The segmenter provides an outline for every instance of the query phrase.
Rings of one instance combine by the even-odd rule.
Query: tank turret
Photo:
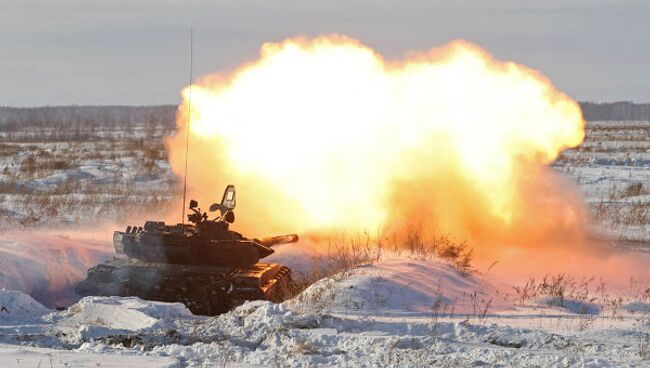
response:
[[[137,296],[145,299],[185,303],[192,312],[199,314],[214,315],[227,310],[247,300],[261,299],[281,302],[290,292],[291,276],[288,268],[279,264],[259,263],[260,260],[274,253],[272,246],[298,242],[298,236],[294,234],[274,236],[257,239],[248,239],[236,231],[230,230],[230,226],[235,220],[236,195],[234,186],[228,185],[220,202],[210,206],[209,211],[220,213],[213,219],[209,219],[207,212],[202,212],[195,200],[190,200],[188,218],[189,224],[168,225],[161,221],[146,221],[143,227],[129,226],[123,231],[115,231],[112,236],[117,258],[89,269],[87,278],[76,287],[79,295]]]

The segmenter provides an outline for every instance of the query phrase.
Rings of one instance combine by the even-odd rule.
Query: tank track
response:
[[[183,302],[193,314],[214,315],[222,313],[248,300],[266,300],[280,302],[286,299],[291,283],[291,273],[287,267],[276,264],[258,263],[248,266],[234,269],[225,267],[148,263],[137,260],[115,259],[89,269],[87,278],[77,286],[77,292],[83,296],[93,295],[102,296],[136,296],[144,299],[168,302]]]

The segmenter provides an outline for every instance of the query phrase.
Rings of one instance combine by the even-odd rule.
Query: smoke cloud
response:
[[[557,90],[540,73],[515,63],[498,61],[478,47],[460,40],[427,52],[408,55],[404,60],[388,61],[362,43],[339,35],[310,39],[299,38],[264,45],[258,59],[230,73],[208,76],[192,87],[192,103],[188,110],[189,89],[184,90],[178,118],[179,134],[168,141],[172,169],[181,176],[184,170],[187,117],[191,117],[189,173],[189,197],[215,202],[222,187],[231,182],[239,188],[239,227],[251,232],[320,232],[334,229],[355,232],[366,230],[380,233],[403,232],[413,226],[435,226],[445,232],[473,240],[542,242],[576,232],[586,221],[581,199],[546,167],[563,149],[578,145],[584,137],[584,123],[578,104]]]

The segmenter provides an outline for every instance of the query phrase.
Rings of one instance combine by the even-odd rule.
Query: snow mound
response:
[[[555,297],[545,297],[537,299],[537,303],[541,306],[547,306],[554,307],[562,309],[571,313],[580,314],[597,315],[601,312],[601,307],[597,304],[585,301],[568,298],[559,299]]]
[[[650,303],[640,302],[636,301],[638,302],[633,302],[627,303],[622,305],[622,309],[629,312],[634,313],[643,313],[645,314],[650,313]]]
[[[385,261],[378,264],[364,266],[320,280],[296,297],[285,303],[292,308],[325,312],[363,314],[379,312],[398,315],[407,314],[438,313],[472,313],[496,307],[495,288],[473,275],[464,275],[449,265],[435,260],[417,260],[400,258]]]
[[[39,317],[51,311],[39,303],[30,296],[20,291],[12,290],[0,289],[0,319],[12,319],[17,316],[26,317]]]
[[[46,317],[50,322],[56,323],[64,329],[77,331],[73,335],[84,341],[100,337],[169,328],[173,328],[173,321],[181,319],[196,319],[182,303],[169,303],[148,301],[135,297],[85,297],[65,311],[54,313]]]
[[[198,336],[202,335],[230,339],[234,337],[239,340],[246,341],[253,343],[267,340],[272,340],[274,335],[291,328],[307,329],[317,327],[320,322],[320,316],[310,313],[306,314],[296,313],[290,310],[284,304],[277,304],[267,301],[247,301],[242,305],[226,313],[207,320],[195,328],[193,333]]]

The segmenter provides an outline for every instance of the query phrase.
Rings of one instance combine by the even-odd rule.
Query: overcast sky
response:
[[[195,28],[195,75],[225,71],[256,57],[260,45],[266,41],[278,41],[298,34],[310,36],[333,33],[342,33],[358,39],[374,48],[388,58],[398,58],[409,50],[425,50],[455,39],[464,39],[477,43],[502,60],[512,60],[539,70],[575,99],[601,101],[630,100],[641,102],[650,102],[650,1],[438,1],[426,0],[400,1],[340,0],[312,1],[286,0],[176,1],[156,0],[118,1],[60,0],[56,1],[0,0],[0,105],[21,106],[76,104],[175,104],[179,102],[179,90],[188,82],[189,27]]]

